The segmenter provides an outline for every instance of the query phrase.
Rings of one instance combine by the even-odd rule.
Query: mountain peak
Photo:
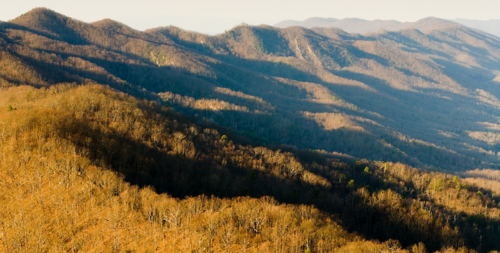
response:
[[[417,24],[422,23],[443,24],[442,23],[450,24],[451,23],[455,24],[454,22],[439,18],[431,16],[425,18],[423,18],[411,23]]]
[[[313,18],[309,18],[303,21],[303,22],[312,21],[316,21],[329,22],[333,22],[339,20],[335,18],[327,18],[315,17],[311,17]]]
[[[31,15],[42,15],[40,14],[49,15],[57,15],[58,13],[53,10],[50,9],[45,7],[37,7],[20,16]]]
[[[408,28],[412,28],[417,29],[424,32],[426,31],[444,29],[442,28],[455,27],[460,25],[454,22],[434,17],[426,17],[428,18],[424,18],[412,23],[408,23]]]
[[[31,32],[48,37],[52,39],[65,41],[74,44],[86,44],[85,40],[81,37],[77,31],[81,26],[86,24],[84,22],[76,20],[56,12],[47,8],[35,8],[28,12],[9,22],[10,23],[23,27]]]
[[[302,21],[292,20],[285,20],[275,24],[274,26],[280,28],[285,28],[293,26],[299,26],[301,22]]]
[[[104,19],[91,23],[94,26],[102,28],[102,29],[106,29],[118,31],[122,32],[127,31],[127,32],[136,31],[136,30],[120,22],[107,18],[105,19]]]
[[[48,22],[49,22],[55,19],[65,19],[69,18],[52,10],[47,8],[42,7],[38,7],[33,9],[26,13],[18,17],[11,21],[11,23],[14,23],[20,25],[28,25],[33,23]]]
[[[438,18],[433,16],[428,16],[430,17],[426,17],[421,19],[415,22],[424,21],[446,21],[446,20]]]

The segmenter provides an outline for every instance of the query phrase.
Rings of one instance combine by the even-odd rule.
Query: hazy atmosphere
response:
[[[107,18],[119,21],[139,30],[171,25],[185,29],[210,34],[218,34],[230,29],[244,22],[253,25],[265,24],[272,25],[283,20],[303,20],[311,17],[348,18],[358,18],[370,20],[380,19],[387,20],[393,19],[404,22],[414,21],[431,16],[446,19],[454,19],[459,18],[479,20],[499,19],[500,1],[492,0],[430,0],[412,1],[390,0],[315,0],[311,1],[297,0],[256,0],[252,1],[232,0],[195,0],[177,1],[167,0],[161,1],[153,0],[133,1],[129,0],[119,1],[100,1],[96,0],[78,1],[48,0],[18,0],[16,1],[4,1],[0,9],[0,20],[7,21],[16,17],[36,7],[45,7],[76,19],[88,22],[92,22]]]

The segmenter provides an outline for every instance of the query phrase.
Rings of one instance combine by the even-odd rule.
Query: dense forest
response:
[[[320,28],[308,29],[297,27],[282,29],[265,26],[238,26],[221,35],[209,36],[172,27],[158,28],[140,32],[112,20],[84,23],[46,9],[35,9],[15,19],[0,25],[0,86],[25,84],[40,87],[62,82],[93,82],[105,84],[132,95],[162,102],[185,114],[198,117],[200,122],[205,118],[263,144],[287,144],[298,148],[340,153],[366,159],[399,162],[426,169],[450,171],[498,167],[499,135],[498,110],[500,105],[498,87],[500,68],[500,38],[455,24],[444,26],[440,20],[424,20],[425,32],[413,29],[364,35],[346,33],[336,28]]]
[[[1,195],[2,246],[5,251],[45,252],[50,251],[173,251],[220,252],[224,251],[301,252],[368,252],[397,251],[422,252],[440,250],[444,252],[467,252],[466,247],[483,252],[499,249],[500,223],[497,195],[487,185],[475,184],[468,185],[457,176],[433,172],[424,172],[406,165],[361,160],[350,163],[310,151],[284,146],[280,149],[249,146],[249,140],[223,128],[211,128],[212,123],[197,125],[187,118],[156,102],[137,99],[100,85],[59,84],[49,88],[17,87],[0,91],[0,103],[9,105],[0,110],[1,127]],[[496,177],[492,171],[471,171],[466,175],[480,180],[481,175]]]
[[[45,9],[36,9],[0,26],[0,251],[11,252],[414,252],[487,252],[500,250],[500,177],[497,145],[499,93],[494,87],[500,54],[500,39],[462,27],[442,28],[425,33],[409,30],[363,36],[334,29],[273,28],[242,25],[220,35],[208,36],[170,27],[139,32],[112,20],[84,23]]]

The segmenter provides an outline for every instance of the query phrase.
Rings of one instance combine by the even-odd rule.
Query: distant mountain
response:
[[[290,20],[286,20],[282,21],[274,25],[275,27],[284,28],[292,26],[300,26],[301,22],[302,21]]]
[[[494,35],[498,37],[500,37],[500,21],[499,19],[493,20],[479,20],[459,19],[453,19],[455,20],[450,20],[452,21],[469,27],[478,29],[489,33]]]
[[[306,28],[323,27],[336,27],[350,33],[358,33],[362,34],[370,32],[376,32],[380,30],[396,31],[404,29],[417,29],[423,31],[434,29],[445,26],[451,26],[455,23],[441,19],[430,17],[414,22],[401,22],[393,20],[375,20],[371,21],[354,18],[338,19],[313,17],[315,18],[310,18],[303,21],[297,21],[289,20],[281,22],[274,25],[275,27],[284,28],[292,26],[301,26]]]
[[[404,29],[417,29],[423,31],[431,29],[435,29],[441,26],[453,25],[455,23],[481,30],[494,35],[500,37],[500,20],[486,20],[488,21],[461,19],[447,20],[429,17],[415,22],[401,22],[393,20],[372,20],[372,21],[354,18],[337,19],[333,18],[324,18],[314,17],[302,21],[288,20],[280,22],[274,25],[275,27],[284,28],[295,26],[301,26],[306,28],[323,27],[336,27],[350,33],[358,33],[362,34],[370,32],[376,32],[380,30],[396,31]]]
[[[300,26],[308,28],[317,27],[328,27],[333,23],[334,23],[339,20],[338,19],[332,18],[318,18],[314,17],[301,21],[289,20],[283,21],[273,26],[277,27],[284,28],[292,26]]]
[[[500,127],[497,119],[500,106],[500,38],[448,21],[432,18],[404,24],[405,29],[396,32],[384,31],[363,35],[347,33],[337,28],[313,28],[291,27],[284,29],[267,26],[239,26],[223,34],[212,36],[186,31],[176,27],[161,27],[141,32],[109,19],[88,24],[45,9],[36,9],[0,27],[0,49],[1,55],[0,86],[27,84],[39,87],[61,82],[101,83],[136,96],[164,101],[181,112],[225,126],[261,143],[283,143],[301,148],[318,149],[373,160],[397,161],[429,169],[463,170],[472,167],[486,167],[499,165],[500,139],[491,137]]]

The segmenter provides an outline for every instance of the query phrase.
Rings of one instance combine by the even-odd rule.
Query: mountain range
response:
[[[500,92],[497,87],[500,79],[500,39],[484,32],[434,18],[422,20],[414,24],[414,28],[394,32],[386,31],[364,35],[347,33],[337,28],[307,28],[295,27],[281,29],[268,26],[239,26],[218,36],[209,36],[172,27],[162,27],[141,32],[111,20],[84,23],[45,9],[36,9],[0,26],[0,47],[3,61],[0,77],[4,86],[23,84],[45,86],[60,82],[93,82],[102,83],[126,92],[166,102],[180,112],[206,119],[239,132],[260,143],[278,143],[373,160],[401,161],[418,167],[451,170],[497,166],[500,140],[496,138],[499,127],[498,114]]]
[[[476,29],[434,18],[425,19],[401,30],[364,33],[348,33],[338,28],[271,27],[242,25],[214,37],[170,26],[138,31],[110,19],[86,23],[43,8],[38,8],[0,26],[0,251],[19,252],[79,251],[168,252],[429,252],[485,252],[499,250],[500,222],[500,193],[498,153],[500,149],[500,38]]]
[[[460,19],[454,19],[453,22],[459,23],[466,26],[484,31],[494,35],[498,37],[500,37],[500,20],[496,19],[497,20],[480,20]]]
[[[478,29],[496,36],[500,38],[500,20],[486,20],[488,21],[463,19],[445,20],[431,17],[419,20],[415,22],[401,22],[394,20],[373,20],[371,21],[362,19],[354,18],[337,19],[333,18],[325,18],[313,17],[303,21],[289,20],[282,21],[274,25],[275,27],[284,28],[292,26],[299,26],[308,28],[321,27],[334,27],[339,28],[349,33],[358,33],[362,34],[370,32],[376,32],[380,30],[396,31],[406,29],[417,29],[424,32],[427,29],[433,29],[439,26],[451,26],[455,23],[467,26],[471,28]]]

